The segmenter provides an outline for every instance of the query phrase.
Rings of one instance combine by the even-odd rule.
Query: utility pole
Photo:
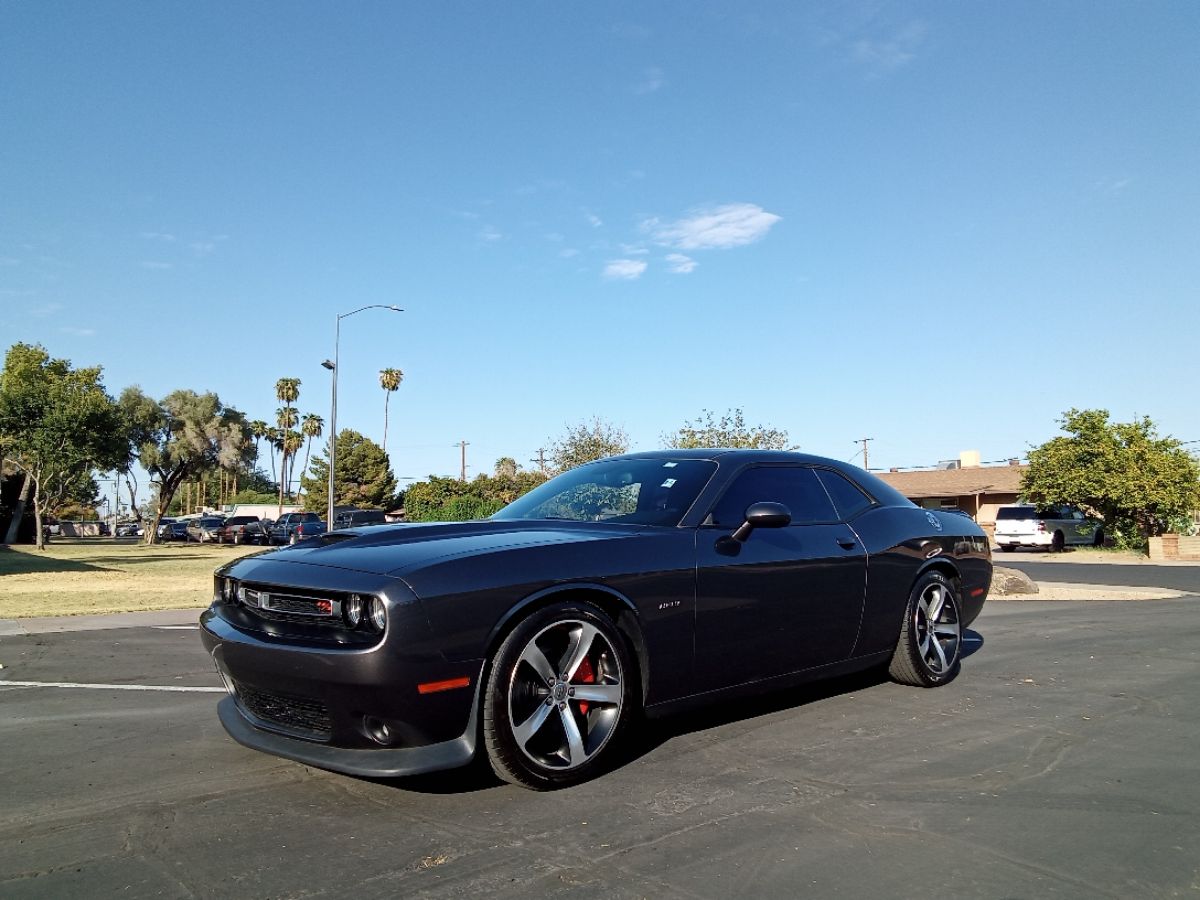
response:
[[[466,460],[466,448],[470,443],[462,439],[459,444],[461,452],[461,470],[460,479],[462,482],[466,482],[466,471],[467,467]]]
[[[868,438],[857,439],[856,443],[862,443],[862,451],[863,461],[862,468],[869,471],[868,444],[869,441],[873,440],[873,438],[866,437]]]
[[[546,475],[545,448],[539,448],[537,452],[538,455],[536,459],[530,461],[532,462],[536,462],[539,468],[539,472],[543,475]]]

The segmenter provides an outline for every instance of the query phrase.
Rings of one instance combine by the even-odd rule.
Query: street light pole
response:
[[[371,304],[343,314],[335,315],[335,352],[333,361],[324,360],[321,365],[332,372],[331,387],[330,442],[328,482],[327,523],[328,530],[332,531],[334,527],[334,500],[337,429],[337,403],[340,339],[340,323],[342,319],[366,310],[378,308],[398,312],[405,311],[395,305]]]

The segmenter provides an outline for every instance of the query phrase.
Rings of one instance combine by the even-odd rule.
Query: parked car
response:
[[[310,512],[285,513],[272,525],[269,534],[269,543],[274,544],[294,544],[301,540],[325,533],[326,529],[326,524],[317,513]]]
[[[357,509],[345,511],[335,514],[335,528],[339,529],[382,524],[387,523],[386,514],[383,510],[373,509]]]
[[[239,545],[245,543],[258,543],[262,537],[262,533],[259,517],[250,515],[243,515],[239,516],[233,516],[225,520],[217,532],[217,539],[219,543],[231,543]]]
[[[322,768],[368,777],[393,777],[461,766],[484,754],[500,778],[540,790],[563,786],[597,775],[614,758],[623,730],[631,721],[723,697],[752,695],[822,677],[885,666],[895,681],[927,688],[947,683],[959,672],[964,630],[981,613],[993,568],[985,533],[968,517],[919,508],[882,480],[842,462],[791,452],[678,450],[613,457],[569,470],[521,497],[485,521],[374,526],[241,559],[216,571],[213,603],[202,616],[201,638],[230,693],[217,708],[229,735],[246,746]]]
[[[1032,505],[1013,505],[998,508],[993,539],[1002,551],[1011,552],[1020,547],[1040,547],[1059,553],[1067,546],[1103,546],[1104,538],[1103,523],[1075,508],[1067,506],[1057,506],[1039,509]]]
[[[116,528],[116,537],[127,537],[140,536],[144,535],[144,527],[141,523],[135,522],[129,522],[125,523],[119,523]]]
[[[202,517],[189,521],[186,526],[186,531],[189,540],[202,543],[209,542],[217,542],[219,531],[225,521],[219,517]]]
[[[171,541],[188,541],[190,538],[187,529],[189,522],[186,520],[173,520],[160,530],[159,539],[164,542]]]
[[[176,519],[172,517],[164,517],[159,520],[156,531],[156,534],[159,540],[164,540],[169,539],[167,533]]]

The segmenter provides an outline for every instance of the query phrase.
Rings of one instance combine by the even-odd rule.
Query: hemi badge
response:
[[[452,679],[419,684],[417,688],[421,695],[446,691],[470,686],[470,676]]]

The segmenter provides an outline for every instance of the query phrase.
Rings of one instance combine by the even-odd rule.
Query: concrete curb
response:
[[[199,608],[180,609],[79,616],[22,618],[18,619],[0,619],[0,636],[15,636],[39,634],[160,626],[177,627],[197,624],[203,609]]]
[[[1171,599],[1186,596],[1186,592],[1160,587],[1120,586],[1062,582],[1049,582],[1037,581],[1038,594],[1016,594],[989,596],[988,602],[1057,601],[1130,601]]]

